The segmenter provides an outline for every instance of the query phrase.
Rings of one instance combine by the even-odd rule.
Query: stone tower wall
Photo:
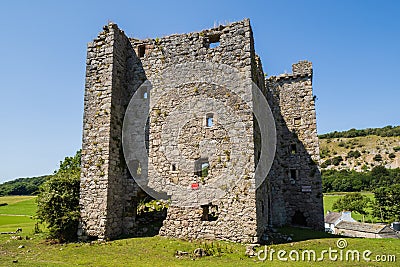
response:
[[[82,237],[112,238],[135,232],[137,226],[136,217],[136,207],[141,191],[130,175],[124,158],[122,144],[122,125],[129,101],[141,84],[147,79],[151,82],[150,99],[148,166],[141,166],[155,187],[164,187],[168,194],[174,193],[175,185],[190,187],[190,183],[197,179],[193,171],[196,160],[206,157],[210,164],[210,176],[199,182],[202,187],[211,182],[218,183],[213,177],[240,178],[239,182],[227,188],[223,196],[211,202],[191,202],[193,191],[182,194],[176,200],[186,205],[170,205],[160,235],[190,239],[200,238],[230,240],[240,242],[256,242],[269,225],[299,224],[319,229],[323,227],[322,194],[320,171],[315,164],[319,157],[314,101],[312,93],[312,66],[310,62],[301,62],[293,65],[293,73],[270,78],[265,81],[260,60],[255,53],[250,21],[246,19],[232,24],[198,32],[144,40],[130,39],[114,24],[109,24],[88,47],[85,93],[84,122],[82,158],[81,193],[80,203],[82,219],[78,234]],[[256,191],[255,184],[255,168],[260,157],[262,140],[259,125],[252,112],[258,105],[254,98],[252,88],[254,82],[266,97],[275,119],[277,138],[277,146],[273,165],[267,178]],[[213,127],[204,127],[211,105],[215,118]],[[215,217],[212,221],[204,213],[212,210]],[[161,181],[152,179],[161,176]],[[206,191],[212,196],[214,191]]]
[[[145,77],[144,72],[140,70],[140,62],[133,50],[128,39],[121,30],[117,28],[115,24],[108,24],[94,41],[88,44],[84,109],[84,124],[82,154],[82,167],[80,193],[81,221],[78,234],[83,238],[88,237],[104,238],[109,237],[116,237],[133,231],[135,213],[134,206],[135,199],[138,189],[128,171],[123,157],[121,140],[123,117],[130,98]]]
[[[229,170],[239,176],[247,178],[227,192],[223,197],[212,203],[200,203],[217,209],[218,219],[214,221],[202,220],[204,210],[197,204],[186,207],[170,206],[166,219],[160,233],[167,236],[192,239],[196,238],[225,239],[244,242],[253,242],[257,240],[257,235],[254,176],[254,152],[251,84],[252,80],[253,43],[249,19],[229,25],[194,33],[175,35],[149,40],[130,39],[138,54],[142,52],[141,60],[147,77],[154,86],[149,97],[155,105],[151,113],[149,158],[149,177],[160,175],[166,178],[171,177],[171,183],[184,185],[193,179],[193,161],[207,151],[207,147],[198,146],[202,138],[218,140],[221,147],[216,148],[220,152],[209,158],[212,175],[217,176]],[[162,144],[170,142],[167,137],[160,141],[160,130],[168,124],[171,133],[182,131],[190,135],[180,135],[181,146],[188,148],[179,151],[188,159],[188,165],[184,166],[185,162],[170,162],[169,159],[179,156],[178,149],[171,147],[163,153]],[[243,124],[234,121],[230,122],[228,114],[215,114],[215,129],[210,132],[205,128],[204,137],[201,132],[204,127],[203,121],[209,107],[218,103],[222,103],[221,108],[233,109],[231,114],[240,114]],[[177,110],[190,113],[193,119],[180,129]],[[231,150],[232,142],[239,146],[240,150]],[[209,45],[217,40],[220,46],[213,48]],[[176,171],[171,171],[171,164],[177,167]],[[232,133],[229,138],[225,129]],[[188,194],[182,198],[191,198]],[[175,70],[169,73],[171,67]],[[171,117],[176,119],[171,121]]]
[[[312,91],[312,64],[307,61],[302,61],[293,65],[293,73],[281,75],[277,77],[270,77],[267,81],[267,95],[274,112],[277,130],[277,150],[274,164],[269,175],[271,206],[271,217],[273,225],[282,225],[289,224],[307,226],[317,229],[323,229],[322,191],[321,175],[317,163],[319,159],[319,152],[314,97]]]

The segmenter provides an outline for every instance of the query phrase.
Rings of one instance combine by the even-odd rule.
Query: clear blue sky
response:
[[[129,36],[143,38],[195,31],[211,27],[216,23],[233,22],[247,17],[251,19],[257,51],[263,62],[264,71],[271,75],[290,72],[292,63],[306,59],[314,63],[314,92],[318,99],[316,103],[319,133],[355,128],[378,127],[389,125],[399,125],[400,78],[400,1],[337,0],[333,1],[314,0],[270,1],[219,1],[215,0],[183,1],[130,1],[108,0],[30,1],[13,0],[0,2],[1,31],[0,36],[0,90],[1,94],[0,117],[0,182],[11,179],[52,173],[64,157],[75,153],[81,146],[86,43],[92,40],[108,21],[116,22]]]

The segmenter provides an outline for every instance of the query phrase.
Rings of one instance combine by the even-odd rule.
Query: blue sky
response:
[[[1,31],[0,36],[0,90],[1,94],[0,117],[0,182],[20,177],[34,176],[52,173],[64,157],[75,153],[81,145],[86,47],[87,42],[91,41],[108,21],[113,21],[129,35],[139,38],[154,37],[194,31],[212,27],[216,24],[251,18],[257,52],[261,57],[264,69],[270,76],[291,71],[291,64],[306,59],[314,63],[314,93],[318,98],[316,104],[318,129],[319,133],[355,128],[378,127],[389,125],[400,125],[398,113],[400,94],[398,77],[400,72],[400,1],[336,0],[248,1],[157,1],[99,1],[52,1],[28,1],[14,0],[0,2]]]

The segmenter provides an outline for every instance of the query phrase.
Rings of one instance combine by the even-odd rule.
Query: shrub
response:
[[[367,210],[368,204],[371,200],[366,196],[365,196],[358,192],[354,192],[356,193],[352,193],[345,195],[346,196],[340,198],[334,202],[332,208],[335,210],[343,211],[341,210],[353,211],[358,213],[364,215],[368,214]]]
[[[352,150],[348,152],[347,157],[348,158],[359,158],[361,155],[361,153],[357,150],[354,151]]]
[[[390,153],[389,156],[390,159],[396,158],[396,155],[394,153]]]
[[[393,185],[376,188],[374,191],[375,202],[373,204],[373,215],[382,219],[380,220],[386,220],[387,222],[400,221],[400,206],[398,205],[400,197],[400,184],[391,184]]]
[[[147,201],[147,199],[143,199],[142,201],[138,203],[137,210],[137,214],[139,215],[145,213],[151,212],[164,210],[168,208],[169,204],[169,202],[167,202],[156,200],[151,200]]]
[[[373,158],[374,161],[382,161],[382,156],[380,154],[376,154]]]
[[[332,164],[332,163],[331,159],[329,159],[325,161],[321,164],[321,168],[326,168]]]
[[[342,141],[338,143],[338,146],[341,147],[345,147],[346,145],[346,143]]]
[[[395,146],[397,147],[393,147],[393,150],[396,152],[400,151],[400,146]]]
[[[324,149],[322,149],[320,153],[320,157],[323,158],[329,157],[330,156],[329,152],[330,154],[330,150],[326,148]]]
[[[362,171],[368,171],[368,169],[367,165],[363,164],[361,168]]]
[[[77,230],[79,218],[79,190],[80,184],[79,180],[80,176],[80,151],[78,151],[75,157],[66,157],[64,161],[60,163],[60,169],[43,184],[40,188],[40,192],[37,199],[38,206],[37,217],[39,221],[47,223],[50,231],[50,237],[57,239],[62,242],[76,240],[77,236]]]
[[[343,160],[344,159],[340,156],[336,156],[338,157],[334,157],[332,160],[332,164],[336,166],[338,166]]]

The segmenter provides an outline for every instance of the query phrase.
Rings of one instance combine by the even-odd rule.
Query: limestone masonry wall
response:
[[[123,124],[129,101],[144,81],[149,80],[152,86],[148,96],[142,92],[144,98],[148,98],[149,122],[146,137],[148,141],[147,161],[140,163],[140,169],[148,175],[149,185],[171,196],[171,203],[159,235],[189,239],[203,238],[258,243],[269,226],[300,225],[322,230],[323,222],[321,177],[316,163],[319,156],[314,101],[312,90],[312,63],[303,61],[293,65],[293,73],[265,79],[260,59],[255,53],[253,37],[249,19],[227,25],[193,33],[172,35],[160,38],[141,40],[129,38],[114,24],[107,25],[95,40],[88,44],[85,93],[81,186],[81,221],[78,234],[82,238],[115,238],[124,234],[134,234],[139,231],[136,209],[138,203],[144,194],[130,174],[127,166],[137,161],[131,157],[125,160],[122,141]],[[258,102],[253,90],[255,84],[264,93],[274,117],[277,136],[276,152],[271,170],[261,185],[256,189],[255,172],[265,140],[253,112]]]
[[[269,174],[268,180],[270,181],[272,202],[280,205],[271,205],[271,217],[273,225],[280,225],[291,224],[309,226],[318,229],[322,229],[323,217],[322,192],[321,174],[317,165],[319,154],[314,97],[312,93],[312,66],[310,62],[303,61],[293,65],[293,74],[286,74],[275,77],[270,77],[267,81],[267,85],[270,104],[273,107],[277,131],[277,151],[274,164]]]

